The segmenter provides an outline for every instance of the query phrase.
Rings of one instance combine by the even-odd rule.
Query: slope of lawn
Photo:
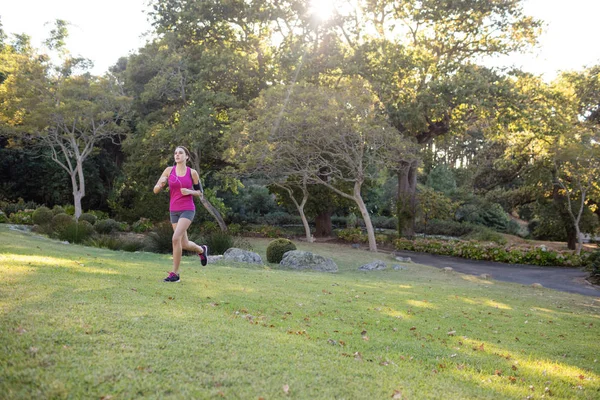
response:
[[[170,266],[170,256],[145,253],[128,253],[64,244],[36,235],[9,230],[7,225],[0,225],[0,395],[2,399],[61,398],[126,399],[130,398],[357,399],[393,398],[414,399],[522,399],[527,398],[600,399],[600,299],[493,281],[443,271],[423,265],[408,264],[408,269],[362,273],[356,268],[377,258],[393,264],[391,257],[336,245],[296,243],[299,248],[333,258],[341,269],[337,274],[280,270],[277,265],[254,266],[222,262],[200,267],[197,257],[184,257],[180,284],[162,283]],[[254,240],[253,247],[265,260],[266,240]]]

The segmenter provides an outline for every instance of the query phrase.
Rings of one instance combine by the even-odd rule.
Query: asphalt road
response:
[[[473,275],[490,274],[491,279],[528,285],[538,283],[545,287],[561,291],[580,294],[588,296],[600,297],[600,286],[592,285],[584,279],[589,275],[586,271],[575,268],[553,267],[544,267],[473,260],[406,251],[396,251],[392,254],[403,257],[411,257],[412,262],[432,266],[439,268],[450,267],[461,273]]]

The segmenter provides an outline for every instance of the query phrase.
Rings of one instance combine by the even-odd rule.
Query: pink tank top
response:
[[[170,195],[170,212],[183,211],[188,211],[195,210],[194,200],[192,195],[183,195],[180,189],[182,188],[193,189],[193,182],[190,167],[187,167],[186,174],[182,177],[176,175],[176,167],[174,165],[168,179]]]

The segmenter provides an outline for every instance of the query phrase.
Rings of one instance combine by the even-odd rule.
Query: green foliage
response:
[[[274,226],[266,225],[261,225],[258,230],[258,232],[268,238],[275,238],[281,236],[282,236],[282,230],[279,228]]]
[[[33,215],[34,211],[32,210],[25,210],[21,211],[18,211],[9,215],[9,222],[16,224],[32,225],[33,223]]]
[[[0,210],[0,223],[6,223],[8,220],[8,218],[7,218],[5,213],[4,212]]]
[[[341,239],[353,243],[364,243],[368,242],[368,238],[366,234],[363,234],[361,228],[350,228],[346,229],[339,229],[335,231],[336,235]]]
[[[476,228],[476,225],[450,220],[442,220],[432,219],[427,225],[425,230],[425,225],[417,225],[417,232],[420,232],[432,235],[441,235],[446,236],[461,237],[470,233]]]
[[[112,250],[120,250],[122,242],[120,238],[114,235],[104,234],[99,234],[89,238],[85,241],[85,245],[93,247],[102,248],[106,248]]]
[[[224,254],[224,252],[230,248],[235,247],[235,241],[233,236],[225,232],[219,231],[214,231],[205,236],[205,244],[209,247],[210,254],[217,255]]]
[[[108,213],[104,211],[94,210],[90,210],[86,212],[96,217],[96,221],[99,220],[108,219],[109,217]]]
[[[73,205],[68,205],[64,206],[64,212],[69,215],[74,215],[75,213],[75,206]]]
[[[466,239],[482,242],[493,242],[502,245],[506,244],[507,241],[503,235],[493,230],[486,227],[477,226],[473,231],[463,237]]]
[[[58,205],[55,205],[52,209],[52,211],[53,215],[64,214],[66,214],[65,210],[62,206]]]
[[[57,231],[58,237],[61,240],[65,240],[71,243],[82,243],[91,236],[94,232],[94,228],[89,222],[85,221],[76,221],[72,220],[72,221]]]
[[[168,220],[155,225],[153,231],[148,234],[146,240],[147,243],[146,248],[150,251],[157,253],[172,253],[172,247],[173,229],[171,224]]]
[[[600,284],[600,250],[596,250],[587,257],[585,262],[586,268],[590,271],[590,275],[587,280],[592,283],[598,285]]]
[[[96,223],[94,227],[96,231],[97,232],[101,234],[110,234],[117,231],[121,230],[121,224],[118,222],[112,219],[107,219],[105,220],[101,220]]]
[[[17,202],[6,202],[4,201],[0,202],[0,207],[5,214],[5,215],[9,216],[14,213],[21,211],[30,210],[34,210],[39,207],[35,202],[29,201],[24,201],[23,199],[19,198]]]
[[[137,221],[133,223],[131,227],[133,232],[139,233],[143,233],[148,231],[152,229],[153,225],[152,221],[146,218],[141,217],[138,221]]]
[[[424,227],[424,232],[429,233],[428,225],[431,220],[453,220],[457,205],[453,203],[451,199],[447,197],[442,193],[434,190],[428,187],[421,187],[417,195],[419,221]]]
[[[475,224],[482,225],[501,232],[507,232],[509,228],[510,219],[508,215],[500,205],[496,203],[488,203],[472,197],[471,201],[459,207],[456,212],[457,219],[462,222],[469,222]]]
[[[53,215],[52,211],[48,208],[44,206],[42,206],[35,210],[32,217],[33,221],[34,224],[39,225],[44,225],[49,223],[52,221]]]
[[[96,223],[97,219],[98,218],[94,215],[90,213],[82,213],[79,218],[80,221],[86,221],[93,225]]]
[[[448,194],[457,189],[456,180],[453,172],[447,165],[443,164],[439,164],[431,170],[427,177],[427,181],[426,185],[434,190],[434,191],[443,193]]]
[[[353,229],[357,227],[358,220],[357,216],[353,213],[350,213],[346,218],[346,228],[351,229]]]
[[[546,251],[540,248],[535,248],[527,250],[518,248],[512,248],[491,242],[483,243],[476,241],[462,241],[456,240],[448,241],[424,239],[409,240],[403,239],[399,239],[395,241],[396,249],[450,256],[460,257],[470,259],[492,261],[514,264],[526,264],[544,266],[554,266],[577,267],[583,265],[584,259],[570,252]]]
[[[292,251],[297,249],[294,243],[288,239],[283,238],[279,238],[270,242],[268,246],[266,251],[267,261],[271,263],[280,263],[283,258],[284,254],[289,251]]]
[[[58,234],[64,229],[68,226],[74,221],[73,217],[64,213],[55,214],[52,220],[52,225],[54,232]]]

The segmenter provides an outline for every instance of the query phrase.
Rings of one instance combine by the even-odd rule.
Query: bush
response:
[[[432,219],[425,225],[421,223],[417,225],[417,232],[433,235],[439,235],[456,237],[460,237],[471,233],[475,228],[474,224],[462,223],[457,221]]]
[[[109,217],[108,213],[103,211],[95,210],[90,210],[86,213],[94,215],[96,218],[96,220],[101,220],[108,219]]]
[[[262,218],[262,222],[271,225],[276,225],[280,226],[285,225],[302,224],[301,219],[299,215],[292,215],[286,212],[276,211],[278,212],[273,212],[266,214]]]
[[[545,266],[563,266],[570,267],[582,265],[583,258],[569,252],[562,252],[548,251],[538,248],[526,250],[526,249],[511,248],[492,243],[482,243],[474,241],[465,241],[455,240],[447,241],[423,239],[418,239],[413,241],[404,239],[399,239],[395,241],[395,249],[459,257],[478,260],[485,260],[515,264],[525,264]]]
[[[234,247],[234,240],[233,236],[225,232],[220,231],[216,231],[209,234],[205,237],[205,243],[209,248],[210,254],[218,255],[223,254],[228,249]]]
[[[8,218],[7,218],[5,213],[4,212],[0,210],[0,223],[6,223],[8,220]]]
[[[129,238],[121,238],[120,240],[121,242],[120,249],[127,252],[131,252],[142,251],[145,247],[145,243],[143,239]]]
[[[70,216],[64,213],[60,213],[62,214],[56,214],[52,219],[52,224],[53,232],[59,235],[61,231],[67,227],[70,223],[74,221],[73,217]]]
[[[69,215],[73,216],[75,213],[75,209],[74,205],[68,205],[64,206],[64,212]]]
[[[16,224],[32,225],[33,223],[33,218],[32,218],[34,211],[32,210],[24,210],[22,211],[18,211],[14,213],[10,214],[9,219],[10,222]]]
[[[484,242],[492,242],[497,243],[503,245],[507,242],[505,238],[499,233],[492,230],[488,228],[479,226],[474,229],[471,233],[465,236],[465,240],[466,239],[474,240]]]
[[[172,252],[172,247],[173,229],[171,224],[168,220],[160,223],[156,225],[153,231],[149,233],[146,239],[146,248],[150,251],[157,253],[168,253]]]
[[[52,211],[48,208],[44,206],[42,206],[34,211],[32,216],[33,222],[34,224],[39,225],[44,225],[49,223],[52,221],[53,215]]]
[[[119,231],[121,227],[119,223],[116,221],[112,219],[105,219],[107,220],[102,220],[98,221],[95,225],[95,229],[98,233],[103,234],[111,234],[111,233]]]
[[[54,215],[63,214],[67,214],[66,213],[63,207],[59,206],[60,205],[55,205],[52,209],[53,216]]]
[[[153,226],[152,221],[146,218],[140,218],[139,220],[133,223],[132,228],[133,232],[139,233],[143,233],[148,231],[152,229]]]
[[[18,213],[19,211],[32,210],[38,209],[39,205],[32,201],[26,202],[23,199],[19,198],[18,202],[14,203],[2,203],[3,207],[2,211],[8,216],[14,213]]]
[[[117,237],[113,235],[101,234],[89,239],[84,243],[87,245],[93,247],[102,248],[106,248],[112,250],[117,250],[121,249],[121,240]]]
[[[283,258],[284,254],[289,251],[296,250],[294,243],[287,239],[283,238],[279,238],[270,242],[267,248],[266,253],[267,257],[267,261],[271,263],[280,263]]]
[[[85,221],[72,221],[57,233],[60,240],[65,240],[71,243],[81,243],[89,238],[94,232],[94,228],[89,222]]]
[[[362,233],[362,230],[359,228],[352,228],[348,229],[341,229],[336,231],[337,236],[342,240],[354,243],[367,243],[368,239],[367,235]]]
[[[86,221],[92,225],[94,225],[96,222],[97,221],[97,217],[94,215],[90,213],[82,213],[79,218],[79,221]]]
[[[352,213],[348,215],[346,219],[346,227],[347,229],[351,229],[356,228],[358,223],[358,219],[356,215],[353,213]]]
[[[596,250],[596,251],[590,254],[586,260],[586,268],[590,271],[590,275],[588,279],[591,283],[596,285],[600,284],[600,250]]]

